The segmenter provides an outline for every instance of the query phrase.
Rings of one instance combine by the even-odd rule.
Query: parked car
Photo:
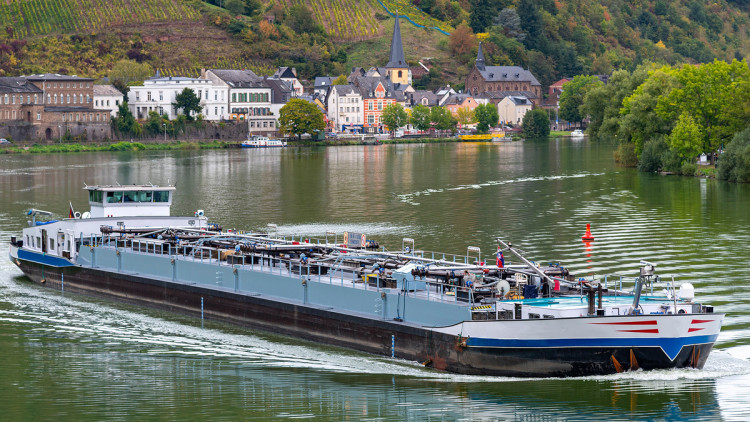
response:
[[[11,142],[4,138],[0,138],[0,144],[10,144]]]

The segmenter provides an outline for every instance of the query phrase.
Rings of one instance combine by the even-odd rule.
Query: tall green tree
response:
[[[750,182],[750,127],[735,135],[722,155],[718,165],[718,179],[725,180],[736,182]]]
[[[438,107],[436,106],[431,108],[431,120],[433,125],[437,130],[444,131],[455,131],[457,123],[457,121],[450,111],[444,107]]]
[[[383,110],[381,118],[382,122],[386,125],[392,136],[394,135],[396,130],[408,123],[408,115],[401,105],[396,102],[385,107]]]
[[[730,141],[735,134],[745,128],[750,117],[750,70],[745,60],[728,63],[716,60],[712,63],[707,63],[700,66],[685,65],[673,72],[677,85],[665,96],[659,98],[656,108],[657,115],[664,120],[677,121],[683,113],[688,113],[701,128],[701,152],[711,152],[717,150],[721,145]]]
[[[547,112],[540,109],[535,109],[525,113],[522,123],[523,133],[525,137],[533,139],[549,137],[550,129],[550,121]]]
[[[485,32],[486,28],[492,25],[493,19],[497,14],[498,8],[502,2],[498,2],[497,0],[470,0],[470,19],[469,24],[475,34],[476,33]]]
[[[416,128],[421,131],[425,131],[429,130],[432,126],[431,116],[431,112],[430,108],[421,104],[419,104],[413,107],[411,115],[411,124]]]
[[[314,133],[325,129],[325,123],[323,113],[313,104],[307,101],[301,99],[293,98],[285,105],[280,110],[279,125],[282,132],[297,135],[299,141],[302,135],[306,133],[313,135]]]
[[[200,99],[193,90],[189,88],[184,88],[175,98],[175,103],[171,104],[178,110],[182,110],[182,114],[185,114],[188,121],[192,121],[194,117],[192,114],[200,114],[203,108],[200,104]]]
[[[499,117],[497,107],[493,104],[490,103],[486,104],[480,104],[474,109],[475,119],[478,121],[477,128],[478,133],[487,133],[490,127],[493,127],[497,125],[499,121]]]
[[[563,91],[560,95],[559,102],[559,114],[562,119],[571,122],[580,122],[586,117],[583,110],[584,98],[588,91],[603,84],[596,76],[589,76],[579,75],[574,77],[572,81],[568,82],[563,85]]]
[[[134,126],[136,125],[136,121],[132,113],[129,109],[127,102],[122,102],[118,107],[118,112],[116,117],[112,119],[112,123],[117,131],[122,134],[132,134],[134,130]]]

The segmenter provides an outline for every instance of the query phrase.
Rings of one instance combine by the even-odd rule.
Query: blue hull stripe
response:
[[[18,249],[17,253],[18,259],[37,263],[49,266],[58,267],[65,267],[74,266],[71,262],[66,259],[60,257],[52,256],[40,253],[28,251],[23,249]]]
[[[683,346],[714,343],[719,335],[713,335],[671,338],[602,338],[580,339],[547,339],[533,340],[511,339],[471,338],[467,339],[467,346],[472,347],[503,348],[564,348],[587,347],[619,347],[623,348],[634,347],[660,347],[672,361],[676,358]]]

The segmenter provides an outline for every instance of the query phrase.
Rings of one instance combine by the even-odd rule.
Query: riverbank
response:
[[[221,149],[230,148],[239,148],[241,144],[233,141],[177,141],[152,143],[130,142],[121,141],[108,143],[65,143],[46,145],[35,144],[27,145],[11,145],[0,148],[0,154],[30,154],[117,151],[169,150]],[[355,139],[333,139],[322,141],[300,140],[289,141],[289,147],[333,146],[352,145],[395,144],[430,143],[443,143],[462,142],[457,138],[398,138],[394,139],[385,139],[376,141]]]

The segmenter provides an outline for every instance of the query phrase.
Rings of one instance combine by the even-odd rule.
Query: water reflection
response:
[[[491,144],[407,145],[270,150],[196,151],[0,156],[0,257],[7,256],[7,241],[25,225],[23,211],[33,206],[66,215],[69,199],[77,210],[88,208],[82,183],[177,183],[178,193],[172,212],[191,215],[198,207],[226,228],[253,229],[276,223],[280,234],[324,237],[327,231],[362,231],[389,248],[399,249],[403,237],[415,238],[417,249],[464,253],[467,245],[481,246],[484,256],[495,251],[495,236],[511,240],[541,263],[559,262],[582,276],[607,274],[635,278],[640,259],[656,262],[660,274],[695,283],[697,297],[728,313],[717,347],[703,371],[680,370],[567,380],[518,380],[456,376],[425,370],[413,363],[380,358],[209,324],[203,329],[192,319],[60,295],[26,285],[10,262],[0,258],[0,354],[5,357],[0,376],[8,387],[0,411],[10,419],[51,419],[63,414],[81,420],[152,418],[187,419],[285,419],[308,418],[336,420],[577,419],[741,419],[748,398],[740,387],[750,384],[747,360],[750,355],[750,293],[745,289],[747,245],[750,240],[750,187],[709,180],[642,174],[613,165],[611,146],[558,141]],[[595,229],[596,243],[582,243],[581,230],[589,222]]]

